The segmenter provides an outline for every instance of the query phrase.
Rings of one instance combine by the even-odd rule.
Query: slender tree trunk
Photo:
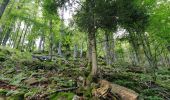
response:
[[[2,4],[0,6],[0,20],[2,16],[10,0],[3,0]]]
[[[110,35],[107,30],[105,33],[105,46],[106,58],[106,62],[108,66],[111,66],[112,59],[111,55],[112,56],[111,52],[113,52],[111,50],[112,38],[110,38]]]
[[[77,58],[78,50],[77,44],[75,44],[74,47],[74,51],[73,58],[76,59]]]
[[[45,50],[45,36],[43,36],[43,40],[42,49],[43,53]]]
[[[13,48],[15,48],[17,44],[17,40],[18,36],[21,26],[21,22],[20,21],[14,35],[14,39]]]
[[[112,42],[111,40],[110,50],[111,52],[110,51],[111,59],[111,63],[112,65],[115,61],[115,44],[114,33],[111,34],[111,38]]]
[[[137,34],[131,31],[130,32],[129,37],[130,35],[129,40],[129,42],[133,48],[133,54],[136,54],[134,55],[133,64],[138,65],[136,64],[140,64],[140,58],[141,58],[139,54],[139,48],[140,50],[139,43],[138,35],[135,35]]]
[[[0,45],[1,45],[3,37],[3,29],[0,25]]]
[[[1,36],[0,40],[0,44],[1,44],[3,37],[3,27],[0,26],[0,34],[1,34],[0,38]],[[7,16],[8,14],[9,15],[12,10],[12,9],[14,5],[15,1],[11,4],[11,5],[7,13]],[[1,14],[1,13],[5,12],[3,10],[3,12],[0,10],[0,13],[1,17],[0,15],[0,20],[2,15]],[[1,3],[0,8],[1,9],[3,9],[2,5]],[[8,28],[6,33],[10,33]],[[2,1],[5,2],[4,1],[9,2],[9,0],[4,0]],[[8,16],[6,17],[7,18],[3,20],[6,20],[10,17]],[[2,26],[6,26],[7,25],[3,25],[6,23],[2,23]],[[15,16],[14,19],[15,21]],[[4,4],[6,3],[4,3],[2,3]],[[7,36],[7,35],[6,34],[6,36]],[[4,42],[5,42],[5,41],[4,40]],[[3,45],[4,45],[4,44],[3,43]],[[6,45],[6,44],[5,43],[5,45]]]
[[[2,45],[3,40],[6,34],[9,29],[10,26],[6,25],[1,25],[4,27],[1,27],[1,28],[0,32],[1,30],[0,35],[0,45]]]
[[[52,25],[52,18],[50,21],[50,48],[49,53],[51,61],[52,60],[53,50],[53,38]]]
[[[61,38],[62,38],[64,30],[64,5],[62,8],[61,14],[61,18],[62,16],[61,20],[60,33]],[[59,56],[62,56],[62,39],[60,39],[59,43],[58,52]]]
[[[149,41],[147,36],[143,33],[141,33],[140,36],[141,36],[141,40],[143,47],[144,52],[147,59],[151,67],[150,71],[152,75],[154,81],[156,81],[156,77],[157,79],[156,74],[157,65],[156,58],[157,60],[156,55],[154,59],[154,57],[151,50]]]
[[[28,43],[27,48],[26,46],[27,51],[31,52],[31,48],[32,40],[29,40]]]
[[[40,40],[38,48],[39,51],[42,51],[43,47],[44,35],[44,31],[42,31],[40,38]]]
[[[24,27],[20,35],[17,45],[16,49],[19,49],[20,44],[21,40],[22,37],[25,29],[27,30],[26,25],[24,25]]]
[[[31,52],[35,51],[34,50],[35,45],[35,41],[33,39],[31,46]]]
[[[38,50],[41,51],[42,49],[43,37],[42,35],[40,38],[39,47],[38,45]]]
[[[84,57],[83,56],[83,41],[81,44],[80,54],[80,58]]]
[[[5,47],[8,40],[10,37],[11,32],[14,25],[12,20],[10,24],[10,25],[6,33],[2,43],[3,47],[4,45]]]
[[[29,28],[29,26],[28,24],[24,33],[21,45],[21,50],[24,50],[24,48],[23,45],[24,47],[25,38]]]

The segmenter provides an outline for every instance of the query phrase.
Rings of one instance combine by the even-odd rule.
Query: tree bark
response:
[[[2,4],[0,6],[0,20],[7,6],[10,1],[11,0],[3,0]]]
[[[157,68],[157,64],[156,59],[157,59],[155,55],[155,59],[154,57],[151,50],[149,41],[147,36],[145,35],[147,34],[141,33],[140,33],[142,45],[143,47],[144,53],[149,63],[149,64],[151,67],[150,71],[152,75],[153,79],[153,81],[156,81],[157,76],[156,78],[156,73],[155,73]]]
[[[52,61],[53,49],[53,38],[52,25],[52,19],[50,19],[50,25],[49,23],[50,27],[50,43],[49,52],[50,58]]]
[[[15,32],[14,36],[14,40],[12,41],[14,41],[13,46],[14,49],[16,47],[18,35],[21,27],[21,20],[18,24],[18,26]]]
[[[141,60],[140,62],[141,56],[140,58],[139,50],[140,48],[138,35],[134,32],[132,31],[130,31],[129,34],[129,42],[131,45],[133,49],[132,52],[134,53],[132,53],[134,57],[133,61],[131,62],[135,65],[140,64]]]
[[[96,39],[95,32],[90,34],[92,35],[92,37],[90,41],[91,41],[91,44],[92,48],[91,46],[92,50],[92,72],[91,73],[93,77],[94,75],[94,78],[97,74],[97,68],[98,70],[97,63],[97,54],[96,50],[97,52],[96,47]]]
[[[24,46],[25,39],[29,26],[28,24],[24,33],[21,45],[22,50],[21,48],[22,51],[24,49],[23,44]]]
[[[62,37],[63,36],[64,24],[64,4],[62,7],[61,16],[61,21],[60,32],[61,39]],[[61,40],[60,38],[58,50],[58,55],[61,56],[62,56],[62,39]]]
[[[42,49],[43,37],[43,35],[41,35],[39,44],[38,49],[40,52]]]
[[[92,64],[92,56],[91,58],[92,52],[92,46],[91,42],[92,38],[91,33],[88,33],[88,44],[87,48],[88,46],[87,54],[88,62],[88,66],[91,66]]]
[[[17,45],[16,49],[19,49],[20,44],[21,40],[23,34],[25,29],[26,29],[26,25],[24,25],[24,27],[20,35]]]
[[[74,46],[74,51],[73,58],[76,59],[78,54],[78,48],[76,43]]]
[[[80,58],[84,57],[83,56],[83,41],[81,44],[80,54]]]
[[[11,32],[14,25],[12,20],[9,27],[10,28],[8,28],[4,38],[2,43],[3,47],[4,45],[5,47],[8,40],[10,37]]]

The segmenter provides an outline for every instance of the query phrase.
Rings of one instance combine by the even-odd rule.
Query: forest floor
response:
[[[83,88],[84,81],[87,77],[90,72],[87,67],[87,62],[83,59],[73,60],[71,59],[67,60],[63,58],[58,57],[57,56],[53,62],[45,61],[41,61],[38,59],[32,58],[32,54],[25,52],[20,52],[16,50],[10,49],[4,49],[0,48],[0,100],[5,100],[5,98],[12,100],[24,100],[22,99],[31,100],[71,100],[76,95],[78,91],[82,93],[84,98],[88,100],[93,100],[92,93],[92,87]],[[144,67],[136,67],[124,62],[119,63],[115,63],[112,67],[107,67],[102,59],[99,59],[99,68],[100,78],[107,80],[112,83],[120,85],[133,90],[139,93],[139,98],[143,98],[145,100],[170,100],[170,68],[162,67],[158,69],[156,74],[157,76],[157,81],[153,83],[151,76],[145,72]]]

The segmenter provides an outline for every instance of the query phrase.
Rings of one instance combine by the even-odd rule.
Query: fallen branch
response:
[[[78,87],[70,87],[72,88],[68,88],[60,89],[54,92],[54,93],[59,92],[65,92],[72,91],[78,89]]]
[[[75,90],[79,88],[80,87],[73,87],[69,88],[59,89],[55,91],[48,94],[44,94],[40,96],[42,97],[40,98],[47,97],[50,95],[61,92],[66,92]]]

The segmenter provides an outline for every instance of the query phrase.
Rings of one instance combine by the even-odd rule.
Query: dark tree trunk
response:
[[[133,61],[132,62],[134,65],[141,64],[141,59],[140,61],[141,58],[139,52],[140,47],[139,42],[138,36],[135,32],[131,31],[130,32],[129,37],[129,41],[133,49],[133,53],[132,53],[134,57]],[[135,54],[135,55],[134,56],[134,54]]]
[[[144,52],[147,59],[151,67],[149,71],[151,72],[152,76],[154,81],[156,81],[156,77],[157,79],[156,74],[156,72],[155,74],[157,67],[157,63],[156,59],[157,61],[156,55],[154,58],[154,54],[153,56],[150,46],[150,44],[148,38],[145,34],[140,32],[141,40]]]
[[[8,40],[10,37],[11,32],[13,27],[13,23],[12,22],[8,30],[7,31],[2,43],[3,47],[4,45],[5,47]]]
[[[0,6],[0,20],[2,16],[10,0],[3,0],[2,4]]]

